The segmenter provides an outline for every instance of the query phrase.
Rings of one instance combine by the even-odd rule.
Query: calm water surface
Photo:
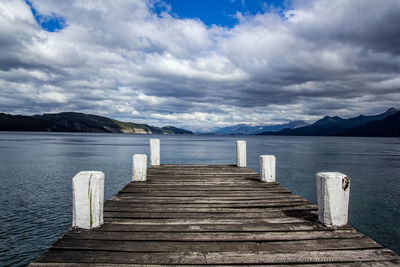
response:
[[[112,134],[28,133],[1,132],[0,140],[0,266],[24,266],[33,260],[69,228],[71,224],[72,210],[71,179],[78,172],[84,170],[97,170],[105,172],[105,198],[108,199],[131,180],[131,158],[133,154],[141,153],[148,154],[148,138],[161,138],[161,163],[170,164],[234,164],[236,160],[235,141],[239,139],[247,141],[247,160],[249,168],[259,172],[259,154],[275,154],[277,161],[277,180],[295,193],[303,196],[312,202],[316,203],[315,173],[322,171],[338,171],[347,174],[351,178],[350,225],[400,254],[400,138],[354,138],[332,137],[220,136],[181,136],[165,135],[155,136]]]

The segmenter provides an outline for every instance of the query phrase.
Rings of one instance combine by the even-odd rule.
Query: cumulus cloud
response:
[[[195,130],[239,123],[279,123],[297,119],[314,120],[323,115],[351,116],[381,112],[400,102],[400,16],[400,2],[396,0],[377,2],[373,0],[335,1],[322,0],[310,1],[294,0],[287,9],[268,9],[256,15],[237,14],[238,23],[235,27],[208,26],[198,19],[182,19],[170,13],[171,8],[161,0],[111,1],[73,1],[33,0],[28,3],[20,0],[5,0],[0,2],[0,112],[31,114],[47,112],[78,111],[108,116],[128,121],[143,122],[160,126],[171,124]],[[44,18],[61,17],[65,27],[51,33],[39,26],[29,5]],[[167,7],[160,15],[153,12],[155,5]]]

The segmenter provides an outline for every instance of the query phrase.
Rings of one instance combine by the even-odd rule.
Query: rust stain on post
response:
[[[343,177],[342,180],[342,188],[345,192],[346,190],[349,186],[350,181],[348,177],[346,176],[347,177]]]

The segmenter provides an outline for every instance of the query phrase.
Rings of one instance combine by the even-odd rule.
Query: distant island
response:
[[[300,127],[291,129],[287,128],[279,131],[268,131],[259,134],[262,135],[276,135],[299,136],[349,136],[372,137],[400,137],[400,110],[394,108],[390,108],[385,112],[377,115],[367,116],[362,115],[352,118],[346,119],[336,116],[333,117],[327,116],[308,126]]]
[[[0,131],[22,131],[45,132],[81,132],[104,133],[119,133],[142,134],[193,134],[193,132],[171,126],[167,126],[161,128],[145,124],[141,124],[129,122],[124,122],[96,115],[72,112],[61,112],[63,113],[36,115],[29,116],[0,113]]]

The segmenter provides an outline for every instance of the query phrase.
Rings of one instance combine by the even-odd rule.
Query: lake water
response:
[[[105,198],[108,199],[131,180],[131,159],[133,154],[143,153],[148,154],[148,138],[161,138],[161,163],[170,164],[234,164],[236,160],[236,140],[247,140],[247,167],[259,172],[259,154],[275,154],[277,161],[277,180],[283,185],[316,204],[315,174],[320,171],[338,171],[347,174],[351,180],[351,192],[349,224],[378,242],[400,253],[400,139],[396,138],[297,137],[265,136],[194,136],[171,135],[149,136],[143,135],[68,133],[20,133],[0,132],[0,266],[11,266],[26,265],[47,249],[50,245],[70,227],[72,214],[71,178],[78,172],[84,170],[97,170],[105,172]]]

